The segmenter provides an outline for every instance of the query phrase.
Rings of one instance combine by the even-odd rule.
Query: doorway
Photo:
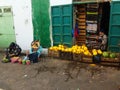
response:
[[[105,3],[100,3],[100,7],[102,11],[102,15],[101,13],[102,17],[101,15],[100,29],[104,29],[106,35],[108,36],[109,31],[109,27],[110,15],[110,3],[108,2],[103,2]]]
[[[11,42],[15,42],[15,35],[14,26],[13,19],[12,8],[8,6],[4,6],[6,7],[0,7],[0,48],[3,49],[7,47],[8,47]]]
[[[110,13],[110,2],[101,2],[97,3],[95,2],[87,3],[83,2],[85,3],[76,4],[74,5],[73,10],[73,24],[75,24],[77,21],[79,30],[79,35],[76,39],[76,44],[79,45],[85,44],[89,47],[91,47],[91,45],[93,45],[92,47],[97,49],[99,48],[97,44],[96,39],[95,37],[98,36],[99,31],[100,31],[102,28],[107,36],[108,36],[109,31],[109,27]],[[73,25],[74,28],[75,25]]]

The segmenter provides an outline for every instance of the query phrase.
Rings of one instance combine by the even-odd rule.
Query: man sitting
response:
[[[99,35],[97,38],[98,42],[99,44],[100,42],[100,49],[102,50],[106,50],[107,46],[107,36],[104,32],[104,30],[100,30]]]

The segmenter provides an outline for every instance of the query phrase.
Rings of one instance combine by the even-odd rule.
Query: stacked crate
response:
[[[76,41],[77,45],[81,45],[86,43],[86,4],[82,4],[84,5],[78,5],[77,9],[78,9],[77,17],[78,27],[80,31],[78,32],[80,32],[78,37]]]
[[[98,22],[99,24],[98,20],[99,12],[98,13],[99,5],[100,4],[94,3],[92,4],[87,4],[86,8],[87,6],[86,11],[86,36],[87,46],[91,48],[94,47],[95,48],[99,48],[94,46],[98,46],[97,43],[96,37],[98,32]]]
[[[73,53],[71,52],[60,51],[60,59],[65,60],[73,60]]]
[[[48,56],[54,58],[59,58],[60,56],[60,51],[58,50],[55,51],[55,50],[48,49]]]

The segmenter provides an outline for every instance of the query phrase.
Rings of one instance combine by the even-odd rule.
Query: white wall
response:
[[[0,0],[0,6],[12,6],[13,11],[14,25],[15,29],[16,39],[17,44],[21,45],[19,46],[24,50],[26,50],[30,48],[30,44],[33,39],[33,29],[32,22],[31,7],[31,0]]]
[[[68,4],[72,4],[72,0],[50,0],[50,6],[63,5]]]

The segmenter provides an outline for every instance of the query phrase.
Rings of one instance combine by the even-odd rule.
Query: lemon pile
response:
[[[59,50],[64,51],[65,47],[65,46],[60,44],[57,46],[53,46],[49,48],[50,50],[57,51]]]
[[[53,46],[48,49],[52,50],[57,51],[59,50],[65,52],[70,52],[76,54],[83,54],[87,56],[91,56],[99,54],[102,54],[102,51],[99,49],[100,50],[94,49],[90,51],[90,49],[89,51],[86,45],[82,45],[82,46],[75,45],[69,48],[63,45],[59,44],[58,46]]]
[[[94,56],[100,54],[101,56],[102,52],[99,48],[98,50],[94,49],[93,48],[92,53]]]

